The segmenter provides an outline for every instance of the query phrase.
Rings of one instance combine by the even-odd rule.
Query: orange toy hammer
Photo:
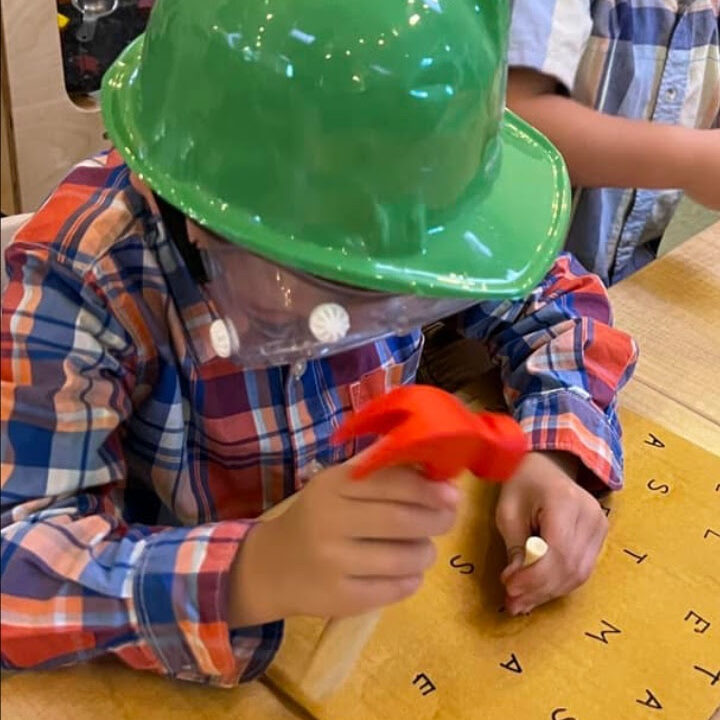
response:
[[[527,439],[518,424],[510,417],[493,413],[472,413],[453,395],[434,387],[415,385],[402,387],[371,401],[342,425],[333,436],[333,442],[340,444],[362,435],[377,435],[381,436],[358,462],[352,474],[359,479],[387,466],[410,465],[420,467],[429,480],[448,481],[467,469],[485,480],[502,481],[510,478],[528,449]],[[324,628],[301,684],[302,691],[316,702],[335,690],[345,679],[370,636],[380,616],[380,610],[375,610],[360,616],[329,620]]]
[[[527,450],[527,440],[517,422],[509,416],[486,412],[475,414],[470,411],[453,395],[432,386],[413,385],[401,387],[368,403],[362,410],[349,418],[334,434],[333,440],[337,445],[362,435],[382,435],[355,467],[354,476],[360,478],[388,466],[413,465],[422,467],[424,473],[430,480],[450,480],[467,468],[475,475],[486,480],[503,481],[511,477]]]

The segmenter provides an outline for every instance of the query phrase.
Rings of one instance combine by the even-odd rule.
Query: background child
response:
[[[651,261],[684,190],[693,200],[720,210],[720,131],[717,127],[720,107],[720,60],[718,18],[719,0],[514,0],[509,57],[508,106],[546,134],[564,155],[576,193],[574,217],[566,245],[590,271],[598,273],[606,284],[616,282]]]

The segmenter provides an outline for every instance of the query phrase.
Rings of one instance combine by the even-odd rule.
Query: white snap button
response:
[[[322,303],[314,308],[310,314],[309,323],[309,328],[313,336],[319,341],[325,343],[337,342],[346,336],[350,328],[350,319],[347,310],[342,306],[336,303]]]
[[[324,465],[314,458],[304,469],[304,473],[303,474],[306,479],[310,479],[316,475],[324,469]]]
[[[222,319],[217,319],[211,323],[209,331],[211,344],[214,351],[220,358],[229,358],[233,352],[239,345],[236,333],[231,323]]]

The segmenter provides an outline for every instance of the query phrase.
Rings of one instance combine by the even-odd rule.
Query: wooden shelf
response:
[[[97,103],[88,98],[88,102],[76,103],[66,94],[55,0],[0,0],[2,12],[3,64],[2,107],[3,123],[3,187],[7,177],[12,187],[8,196],[3,188],[3,212],[8,213],[4,206],[11,206],[11,212],[27,212],[35,210],[46,196],[74,164],[105,147],[103,123]]]

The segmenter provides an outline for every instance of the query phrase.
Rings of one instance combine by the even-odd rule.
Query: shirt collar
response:
[[[177,248],[169,235],[150,193],[150,197],[136,186],[139,182],[136,178],[134,184],[145,198],[149,212],[146,222],[147,234],[155,251],[159,266],[167,282],[169,293],[173,300],[178,313],[189,349],[201,366],[219,358],[210,341],[210,326],[219,316],[200,285],[194,280]]]

